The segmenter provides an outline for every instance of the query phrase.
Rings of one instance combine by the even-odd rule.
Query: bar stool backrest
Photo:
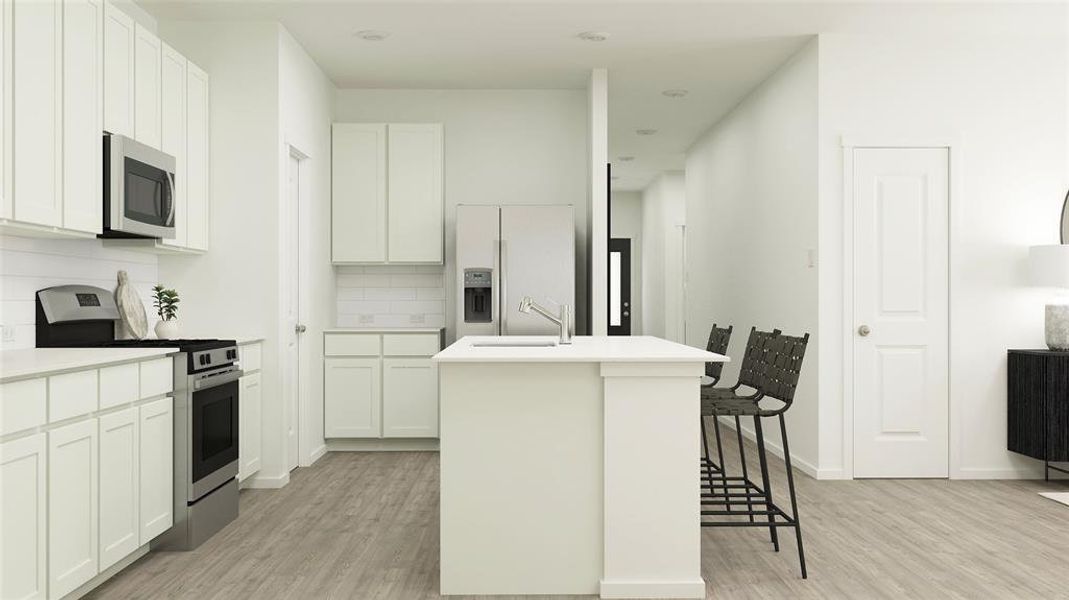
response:
[[[777,328],[771,332],[760,331],[752,326],[740,369],[738,384],[763,391],[768,353],[771,341],[782,333]]]
[[[792,404],[799,380],[801,367],[809,338],[808,333],[801,337],[780,335],[771,340],[769,344],[769,351],[764,385],[761,389],[765,397],[770,397],[782,402],[786,405],[777,412],[784,411]]]
[[[706,350],[709,352],[722,355],[726,355],[733,329],[733,325],[726,328],[720,328],[714,323],[711,329],[708,340]],[[721,377],[724,362],[707,362],[705,365],[705,375],[713,379],[715,384]]]

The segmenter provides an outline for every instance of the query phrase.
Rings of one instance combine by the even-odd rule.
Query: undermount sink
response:
[[[489,340],[471,343],[471,347],[488,347],[501,348],[516,347],[520,348],[539,347],[554,347],[558,345],[557,341],[549,340],[519,340],[502,339],[498,340]]]

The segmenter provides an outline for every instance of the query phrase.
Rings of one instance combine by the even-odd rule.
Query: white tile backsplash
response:
[[[65,284],[83,284],[114,290],[117,284],[117,271],[126,269],[132,283],[145,305],[150,324],[155,322],[151,301],[151,289],[158,281],[158,257],[152,254],[104,246],[101,240],[63,240],[0,235],[0,330],[0,349],[31,348],[35,346],[35,311],[34,294],[38,289]]]
[[[337,268],[336,287],[337,315],[337,327],[445,327],[445,307],[444,266],[344,266]]]

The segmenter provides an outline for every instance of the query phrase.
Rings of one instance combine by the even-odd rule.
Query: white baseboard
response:
[[[311,466],[321,458],[327,453],[327,447],[325,443],[311,452],[309,456],[306,464],[300,466],[305,467]]]
[[[406,439],[394,438],[392,439],[327,439],[326,444],[326,450],[332,452],[367,452],[390,451],[439,451],[439,440],[435,438],[424,438]]]
[[[600,598],[607,599],[641,599],[664,598],[687,598],[702,599],[706,598],[705,589],[705,582],[700,578],[695,580],[665,581],[600,580]]]
[[[798,456],[797,453],[792,453],[792,466],[814,479],[835,479],[836,477],[827,475],[839,472],[839,478],[842,478],[841,469],[831,469],[823,471],[804,458]],[[766,434],[765,445],[767,451],[780,459],[784,459],[784,453],[781,445],[777,444],[770,440]],[[744,438],[755,443],[756,443],[756,435],[754,431],[745,427],[742,428]],[[734,418],[720,417],[720,422],[733,432],[735,431],[734,422]],[[722,443],[729,443],[726,439]]]
[[[1020,468],[988,468],[962,467],[951,473],[951,479],[978,480],[1020,480],[1043,479],[1043,469],[1041,465],[1037,468],[1028,467]]]
[[[254,474],[241,483],[241,489],[279,489],[289,484],[290,474],[287,472],[278,475],[270,476],[262,474]]]

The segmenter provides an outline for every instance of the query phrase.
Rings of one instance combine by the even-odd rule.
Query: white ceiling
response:
[[[278,20],[294,35],[332,80],[341,88],[585,88],[591,67],[608,67],[610,78],[610,154],[616,179],[612,189],[641,190],[658,171],[683,168],[683,155],[692,142],[816,33],[837,32],[917,33],[959,31],[991,33],[1016,32],[1036,26],[1037,14],[1064,18],[1064,4],[982,3],[833,2],[820,4],[796,1],[764,2],[581,0],[474,1],[452,0],[369,2],[358,0],[140,0],[147,11],[160,20]],[[386,30],[391,36],[383,42],[367,42],[352,35],[358,30]],[[606,31],[611,37],[602,43],[584,42],[575,36],[581,31]],[[665,98],[662,89],[683,88],[691,91],[682,99]],[[657,128],[657,135],[642,138],[634,133],[639,128]],[[1065,21],[1038,19],[1060,28]],[[633,162],[618,162],[621,155],[636,156]]]

